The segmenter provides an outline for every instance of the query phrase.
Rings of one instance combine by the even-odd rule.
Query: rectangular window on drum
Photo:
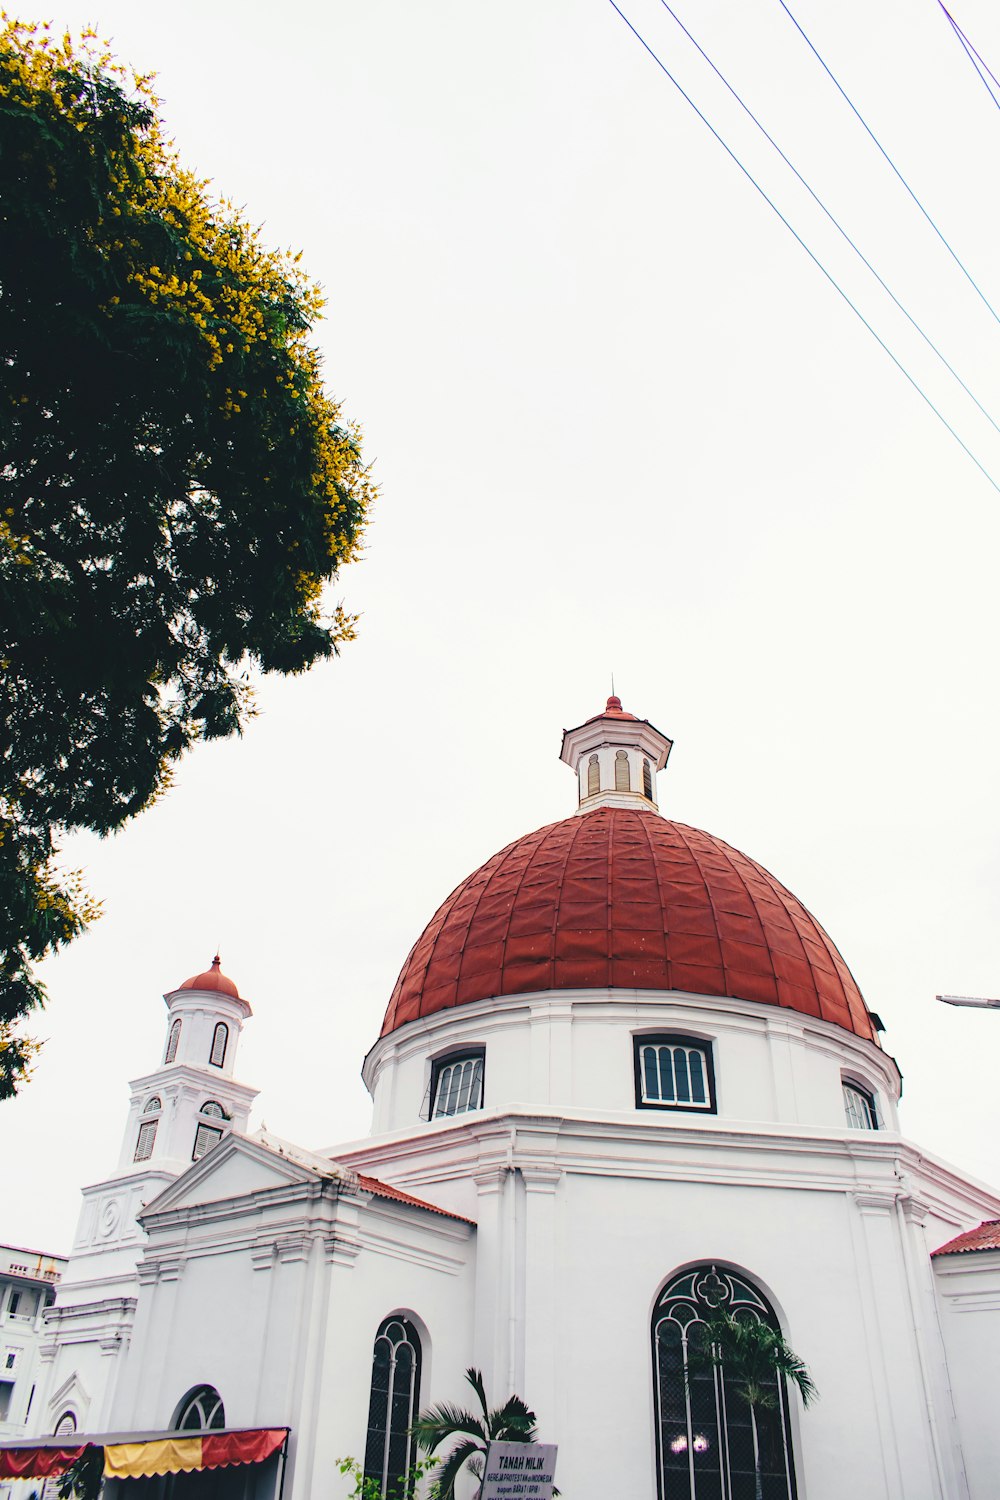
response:
[[[635,1038],[636,1105],[640,1107],[715,1112],[714,1083],[710,1046],[678,1038],[647,1038]]]
[[[481,1109],[483,1100],[484,1055],[480,1053],[444,1059],[434,1065],[431,1118],[438,1119]]]

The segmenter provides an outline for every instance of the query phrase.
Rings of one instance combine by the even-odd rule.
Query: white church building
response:
[[[755,1500],[749,1416],[722,1374],[686,1365],[692,1330],[717,1306],[774,1324],[809,1367],[821,1398],[807,1410],[784,1388],[761,1420],[764,1500],[990,1500],[1000,1495],[1000,1197],[901,1136],[897,1112],[901,1075],[845,962],[816,919],[768,871],[718,838],[661,816],[655,794],[672,742],[612,697],[602,713],[564,734],[561,755],[578,780],[575,812],[510,844],[468,877],[439,907],[407,958],[362,1071],[374,1103],[370,1137],[318,1154],[247,1127],[255,1092],[237,1079],[240,1033],[252,1010],[218,963],[168,993],[163,1057],[133,1084],[120,1161],[108,1178],[86,1189],[74,1251],[46,1319],[31,1436],[0,1447],[0,1475],[53,1473],[90,1444],[105,1448],[109,1495],[334,1500],[351,1490],[335,1461],[352,1453],[390,1497],[413,1456],[408,1429],[416,1411],[438,1401],[468,1404],[463,1371],[477,1366],[496,1405],[515,1391],[537,1412],[541,1440],[558,1444],[557,1482],[567,1500]]]

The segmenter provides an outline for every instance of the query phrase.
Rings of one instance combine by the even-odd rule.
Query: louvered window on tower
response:
[[[643,763],[643,791],[646,798],[653,801],[653,795],[652,772],[650,763],[648,759],[644,758]]]
[[[168,1041],[164,1061],[166,1063],[170,1063],[174,1061],[177,1054],[182,1025],[181,1021],[178,1017],[172,1024],[168,1036]]]
[[[228,1041],[229,1030],[227,1024],[219,1022],[214,1029],[210,1058],[210,1065],[220,1068],[224,1065]]]
[[[615,762],[615,791],[631,791],[629,761],[627,752],[619,749],[616,753]]]
[[[710,1047],[680,1037],[636,1038],[635,1064],[636,1082],[636,1102],[638,1107],[715,1112],[714,1085]]]
[[[134,1158],[136,1162],[147,1160],[151,1157],[153,1150],[158,1123],[157,1119],[143,1121],[140,1125],[138,1133],[137,1142]]]
[[[436,1119],[448,1117],[482,1108],[483,1095],[484,1053],[478,1052],[439,1060],[434,1064],[432,1075],[430,1119]]]
[[[587,772],[587,797],[597,795],[600,790],[600,773],[599,760],[597,754],[592,754],[589,758]]]

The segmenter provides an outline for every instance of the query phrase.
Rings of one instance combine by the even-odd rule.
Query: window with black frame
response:
[[[656,1429],[658,1500],[797,1500],[785,1380],[764,1376],[764,1398],[752,1413],[735,1381],[704,1352],[707,1319],[719,1309],[739,1319],[756,1319],[778,1329],[777,1317],[762,1293],[746,1278],[713,1265],[703,1265],[674,1277],[658,1299],[651,1323]],[[761,1489],[758,1498],[755,1447],[760,1456]]]
[[[483,1105],[485,1050],[478,1047],[435,1060],[432,1066],[429,1117],[434,1120],[481,1109]]]
[[[842,1090],[846,1122],[850,1128],[869,1130],[879,1130],[879,1121],[875,1096],[862,1085],[849,1079],[843,1079]]]
[[[677,1035],[634,1037],[634,1053],[636,1104],[639,1108],[694,1111],[714,1113],[716,1108],[714,1071],[711,1043]]]
[[[405,1318],[393,1315],[380,1325],[374,1343],[364,1471],[364,1478],[378,1486],[378,1495],[394,1500],[401,1492],[401,1485],[416,1456],[416,1448],[410,1430],[419,1410],[421,1347],[417,1329]]]

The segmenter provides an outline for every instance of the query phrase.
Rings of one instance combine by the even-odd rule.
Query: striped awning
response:
[[[283,1448],[288,1436],[288,1428],[128,1434],[122,1433],[78,1437],[71,1447],[64,1437],[41,1442],[20,1440],[0,1445],[0,1479],[58,1477],[90,1450],[103,1450],[105,1478],[137,1478],[265,1462]]]

